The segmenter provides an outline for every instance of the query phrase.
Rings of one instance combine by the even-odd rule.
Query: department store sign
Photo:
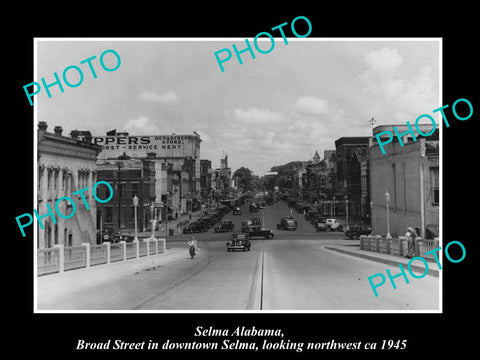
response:
[[[156,153],[157,157],[182,156],[195,155],[195,150],[194,137],[186,135],[168,135],[164,136],[113,136],[93,137],[93,143],[102,146],[102,152],[105,157],[114,157],[122,155],[124,153],[131,156],[146,157],[148,153],[152,152]]]

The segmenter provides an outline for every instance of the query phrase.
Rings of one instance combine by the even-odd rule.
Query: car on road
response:
[[[372,231],[371,227],[370,227],[366,225],[351,225],[353,226],[349,226],[347,230],[345,231],[345,235],[351,239],[355,237],[359,238],[362,235],[370,235]]]
[[[233,215],[239,215],[243,214],[241,212],[241,208],[237,206],[236,208],[235,206],[232,212]]]
[[[209,227],[204,223],[200,222],[193,222],[183,228],[183,234],[196,233],[201,232],[207,232]]]
[[[258,237],[260,237],[268,239],[273,239],[274,235],[272,231],[268,229],[262,229],[257,225],[246,227],[244,232],[249,235],[249,238]]]
[[[285,217],[281,219],[279,224],[277,224],[277,229],[282,230],[291,230],[295,231],[297,228],[297,221],[293,220],[294,219],[287,217]]]
[[[245,232],[245,229],[249,227],[256,227],[260,228],[261,226],[261,222],[259,218],[253,217],[255,218],[252,218],[245,220],[242,221],[242,225],[241,226],[242,232]]]
[[[255,203],[251,203],[249,207],[250,212],[258,212],[259,210],[258,205]]]
[[[329,229],[326,222],[327,219],[325,218],[317,218],[316,221],[316,230],[317,232],[322,231],[329,231]]]
[[[237,250],[250,251],[251,243],[248,234],[237,233],[233,233],[230,240],[226,242],[227,250],[228,252]]]
[[[253,225],[257,225],[261,226],[261,222],[260,218],[256,217],[251,217],[249,220]]]
[[[97,234],[97,241],[102,243],[105,242],[117,243],[121,241],[131,242],[134,240],[134,236],[123,234],[122,233],[118,227],[119,226],[107,226],[101,231],[103,232],[98,231]]]
[[[343,231],[343,227],[342,226],[336,219],[332,218],[327,218],[326,220],[326,224],[330,231],[336,231],[334,230],[341,232]]]
[[[214,231],[217,232],[226,232],[233,231],[234,229],[234,224],[232,220],[222,220],[215,226]]]

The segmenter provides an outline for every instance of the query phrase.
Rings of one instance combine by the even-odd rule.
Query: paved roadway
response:
[[[401,278],[396,278],[397,290],[393,289],[388,280],[384,286],[378,288],[379,296],[375,298],[367,278],[376,273],[384,273],[388,267],[393,274],[399,273],[398,269],[384,264],[335,252],[324,248],[329,245],[350,244],[357,242],[346,239],[342,232],[316,233],[312,225],[300,214],[293,214],[299,225],[297,231],[276,230],[276,224],[282,216],[289,215],[289,209],[282,200],[258,213],[250,213],[246,205],[242,207],[242,215],[227,214],[225,218],[234,220],[237,230],[242,220],[254,215],[262,218],[264,226],[273,230],[275,237],[271,240],[252,239],[252,249],[248,252],[227,252],[225,244],[231,233],[214,233],[212,228],[208,233],[196,234],[201,249],[194,260],[189,259],[186,248],[189,235],[178,236],[168,242],[169,251],[180,255],[172,257],[164,265],[147,270],[140,270],[81,289],[47,304],[42,304],[47,308],[67,309],[124,310],[439,310],[439,281],[437,277],[427,276],[421,279],[410,279],[409,285]]]

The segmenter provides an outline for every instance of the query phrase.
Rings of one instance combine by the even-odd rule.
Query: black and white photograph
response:
[[[431,111],[441,107],[441,39],[370,39],[270,38],[220,40],[214,39],[37,39],[37,76],[41,81],[34,99],[37,122],[37,216],[34,222],[37,236],[37,310],[177,311],[186,310],[258,311],[441,311],[441,283],[434,251],[440,244],[441,117]],[[231,53],[239,57],[222,62]],[[427,112],[432,116],[414,120]],[[44,215],[50,206],[54,215]]]
[[[476,195],[475,155],[478,91],[472,89],[478,76],[470,10],[459,5],[425,12],[405,4],[387,10],[364,4],[333,11],[321,6],[262,11],[241,5],[198,11],[188,5],[181,11],[130,4],[130,9],[103,12],[101,5],[76,11],[34,7],[23,10],[24,31],[8,29],[5,49],[11,49],[6,107],[19,113],[5,117],[4,147],[9,186],[4,186],[8,238],[5,255],[11,261],[4,273],[8,311],[14,318],[7,342],[9,349],[31,348],[39,357],[117,357],[240,356],[387,357],[435,356],[474,349],[473,331],[465,327],[474,312]]]

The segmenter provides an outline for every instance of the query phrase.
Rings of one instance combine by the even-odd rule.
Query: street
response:
[[[388,267],[393,275],[400,273],[398,268],[380,263],[335,252],[324,247],[332,245],[356,245],[359,241],[346,239],[342,232],[316,232],[311,224],[305,220],[303,214],[294,213],[294,219],[298,221],[298,229],[294,231],[277,230],[276,225],[282,216],[289,216],[289,210],[285,202],[279,201],[256,213],[250,213],[246,204],[242,208],[242,215],[233,215],[230,211],[224,218],[234,220],[236,230],[240,230],[241,220],[254,216],[260,217],[264,228],[271,229],[276,236],[271,240],[253,239],[251,251],[226,252],[225,241],[231,237],[231,232],[214,233],[212,228],[208,232],[195,234],[200,249],[195,259],[191,260],[187,252],[187,242],[192,235],[180,235],[168,240],[166,257],[162,265],[119,274],[84,286],[75,286],[55,298],[42,297],[46,290],[41,284],[49,281],[48,277],[39,277],[38,292],[38,309],[43,310],[54,309],[63,310],[283,310],[439,310],[439,277],[428,276],[420,279],[411,279],[408,285],[402,277],[394,278],[398,289],[393,289],[388,280],[383,286],[378,288],[379,296],[375,298],[367,278],[376,273],[384,273]]]

